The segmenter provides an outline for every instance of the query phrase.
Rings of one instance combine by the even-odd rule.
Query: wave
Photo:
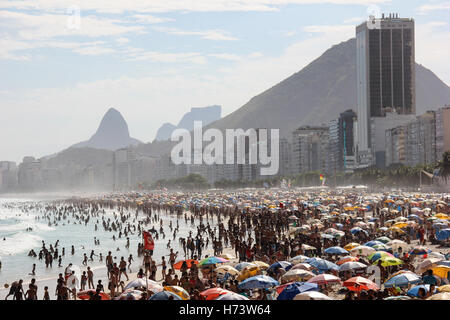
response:
[[[41,245],[42,238],[36,235],[31,234],[24,232],[20,232],[13,235],[14,236],[6,237],[4,241],[2,237],[0,240],[0,255],[15,255],[21,253],[30,251],[32,249],[40,247]]]
[[[25,221],[27,220],[14,224],[4,225],[0,225],[0,233],[13,232],[22,231],[26,231],[26,229],[31,228],[33,232],[38,231],[51,231],[55,230],[54,228],[42,223],[37,222],[33,221]]]

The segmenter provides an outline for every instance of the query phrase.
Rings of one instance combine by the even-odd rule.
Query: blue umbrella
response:
[[[339,266],[327,260],[325,260],[321,258],[314,257],[307,260],[305,262],[318,269],[321,271],[326,271],[331,269],[335,270],[339,270]]]
[[[363,245],[366,246],[372,247],[374,246],[378,244],[378,245],[382,245],[384,244],[380,241],[374,240],[372,241],[367,242]]]
[[[425,290],[425,291],[427,294],[430,290],[430,285],[428,284],[422,284],[411,288],[407,293],[408,296],[419,297],[418,294],[420,288],[426,289]],[[433,293],[437,292],[436,291],[436,288],[435,288]]]
[[[251,277],[241,282],[238,286],[238,288],[243,290],[258,289],[270,288],[279,285],[279,282],[272,278],[268,276],[264,275],[256,275],[258,276]]]
[[[325,253],[330,254],[348,254],[348,251],[338,246],[332,246],[334,247],[330,247],[324,250]]]
[[[449,238],[450,238],[450,228],[446,228],[448,229],[444,229],[440,230],[436,237],[437,240],[439,241],[443,241]]]
[[[408,284],[415,284],[420,283],[423,281],[422,280],[418,275],[411,272],[405,272],[393,277],[384,283],[384,287],[387,288],[395,286],[398,287],[408,286]]]
[[[267,270],[267,272],[275,272],[280,268],[281,268],[287,271],[292,268],[292,264],[290,262],[284,261],[278,261],[271,265]]]
[[[170,297],[173,297],[173,300],[181,300],[183,299],[174,293],[169,291],[162,291],[160,292],[155,294],[150,297],[149,300],[170,300]]]
[[[319,289],[318,285],[314,283],[298,282],[294,282],[284,288],[277,298],[277,300],[292,300],[297,294],[308,291],[318,291]]]

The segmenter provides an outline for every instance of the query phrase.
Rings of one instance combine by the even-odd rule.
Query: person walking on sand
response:
[[[87,267],[87,273],[88,285],[88,289],[95,289],[93,277],[94,276],[93,272],[90,267]]]
[[[119,265],[119,274],[118,281],[120,282],[121,276],[123,273],[126,277],[128,282],[129,280],[129,278],[126,272],[127,267],[127,263],[122,256]]]

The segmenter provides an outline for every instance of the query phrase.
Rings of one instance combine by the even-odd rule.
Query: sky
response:
[[[103,116],[111,106],[119,110],[127,121],[131,136],[145,142],[153,142],[158,128],[165,122],[176,124],[191,107],[221,105],[223,116],[235,111],[253,97],[300,70],[332,46],[354,37],[356,25],[366,20],[372,14],[378,17],[383,13],[397,12],[400,17],[414,18],[416,23],[416,61],[430,69],[445,83],[450,84],[450,65],[448,61],[450,49],[450,1],[438,0],[421,1],[413,0],[147,0],[13,0],[0,0],[0,160],[21,162],[24,156],[42,157],[62,150],[75,143],[89,139],[95,132]]]

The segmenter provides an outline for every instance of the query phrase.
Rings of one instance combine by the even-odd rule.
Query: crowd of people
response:
[[[145,230],[156,240],[169,238],[165,247],[166,253],[159,257],[153,256],[153,250],[146,249],[144,239],[138,244],[136,254],[128,253],[115,262],[112,251],[104,254],[91,250],[89,255],[85,252],[81,263],[85,271],[71,264],[58,276],[55,294],[58,300],[77,299],[178,299],[209,300],[209,292],[217,292],[217,298],[264,300],[291,298],[363,300],[378,299],[433,299],[450,295],[449,227],[450,197],[444,194],[373,194],[362,191],[302,191],[272,190],[190,192],[182,193],[168,192],[112,194],[94,198],[75,198],[47,203],[43,215],[36,218],[55,226],[71,218],[82,225],[94,219],[95,231],[101,229],[111,233],[113,239],[126,239],[125,248],[117,248],[116,252],[130,251],[130,236],[141,238]],[[44,241],[37,255],[33,248],[28,254],[51,267],[54,260],[60,267],[67,254],[58,242],[48,245]],[[24,293],[22,280],[12,282],[9,295],[18,300],[51,299],[47,287],[39,293],[34,277]],[[89,265],[95,259],[105,265],[108,282],[105,287],[100,279],[95,286],[94,272]],[[179,236],[180,224],[183,220],[191,228],[187,235]],[[176,215],[176,222],[164,224],[163,215]],[[113,210],[113,217],[106,216],[104,210]],[[74,255],[75,247],[70,246],[70,256]],[[295,297],[287,295],[287,291],[296,293]],[[182,252],[175,251],[175,243]],[[101,241],[94,238],[95,246]],[[31,275],[35,275],[35,263]],[[132,264],[137,266],[132,273]]]

